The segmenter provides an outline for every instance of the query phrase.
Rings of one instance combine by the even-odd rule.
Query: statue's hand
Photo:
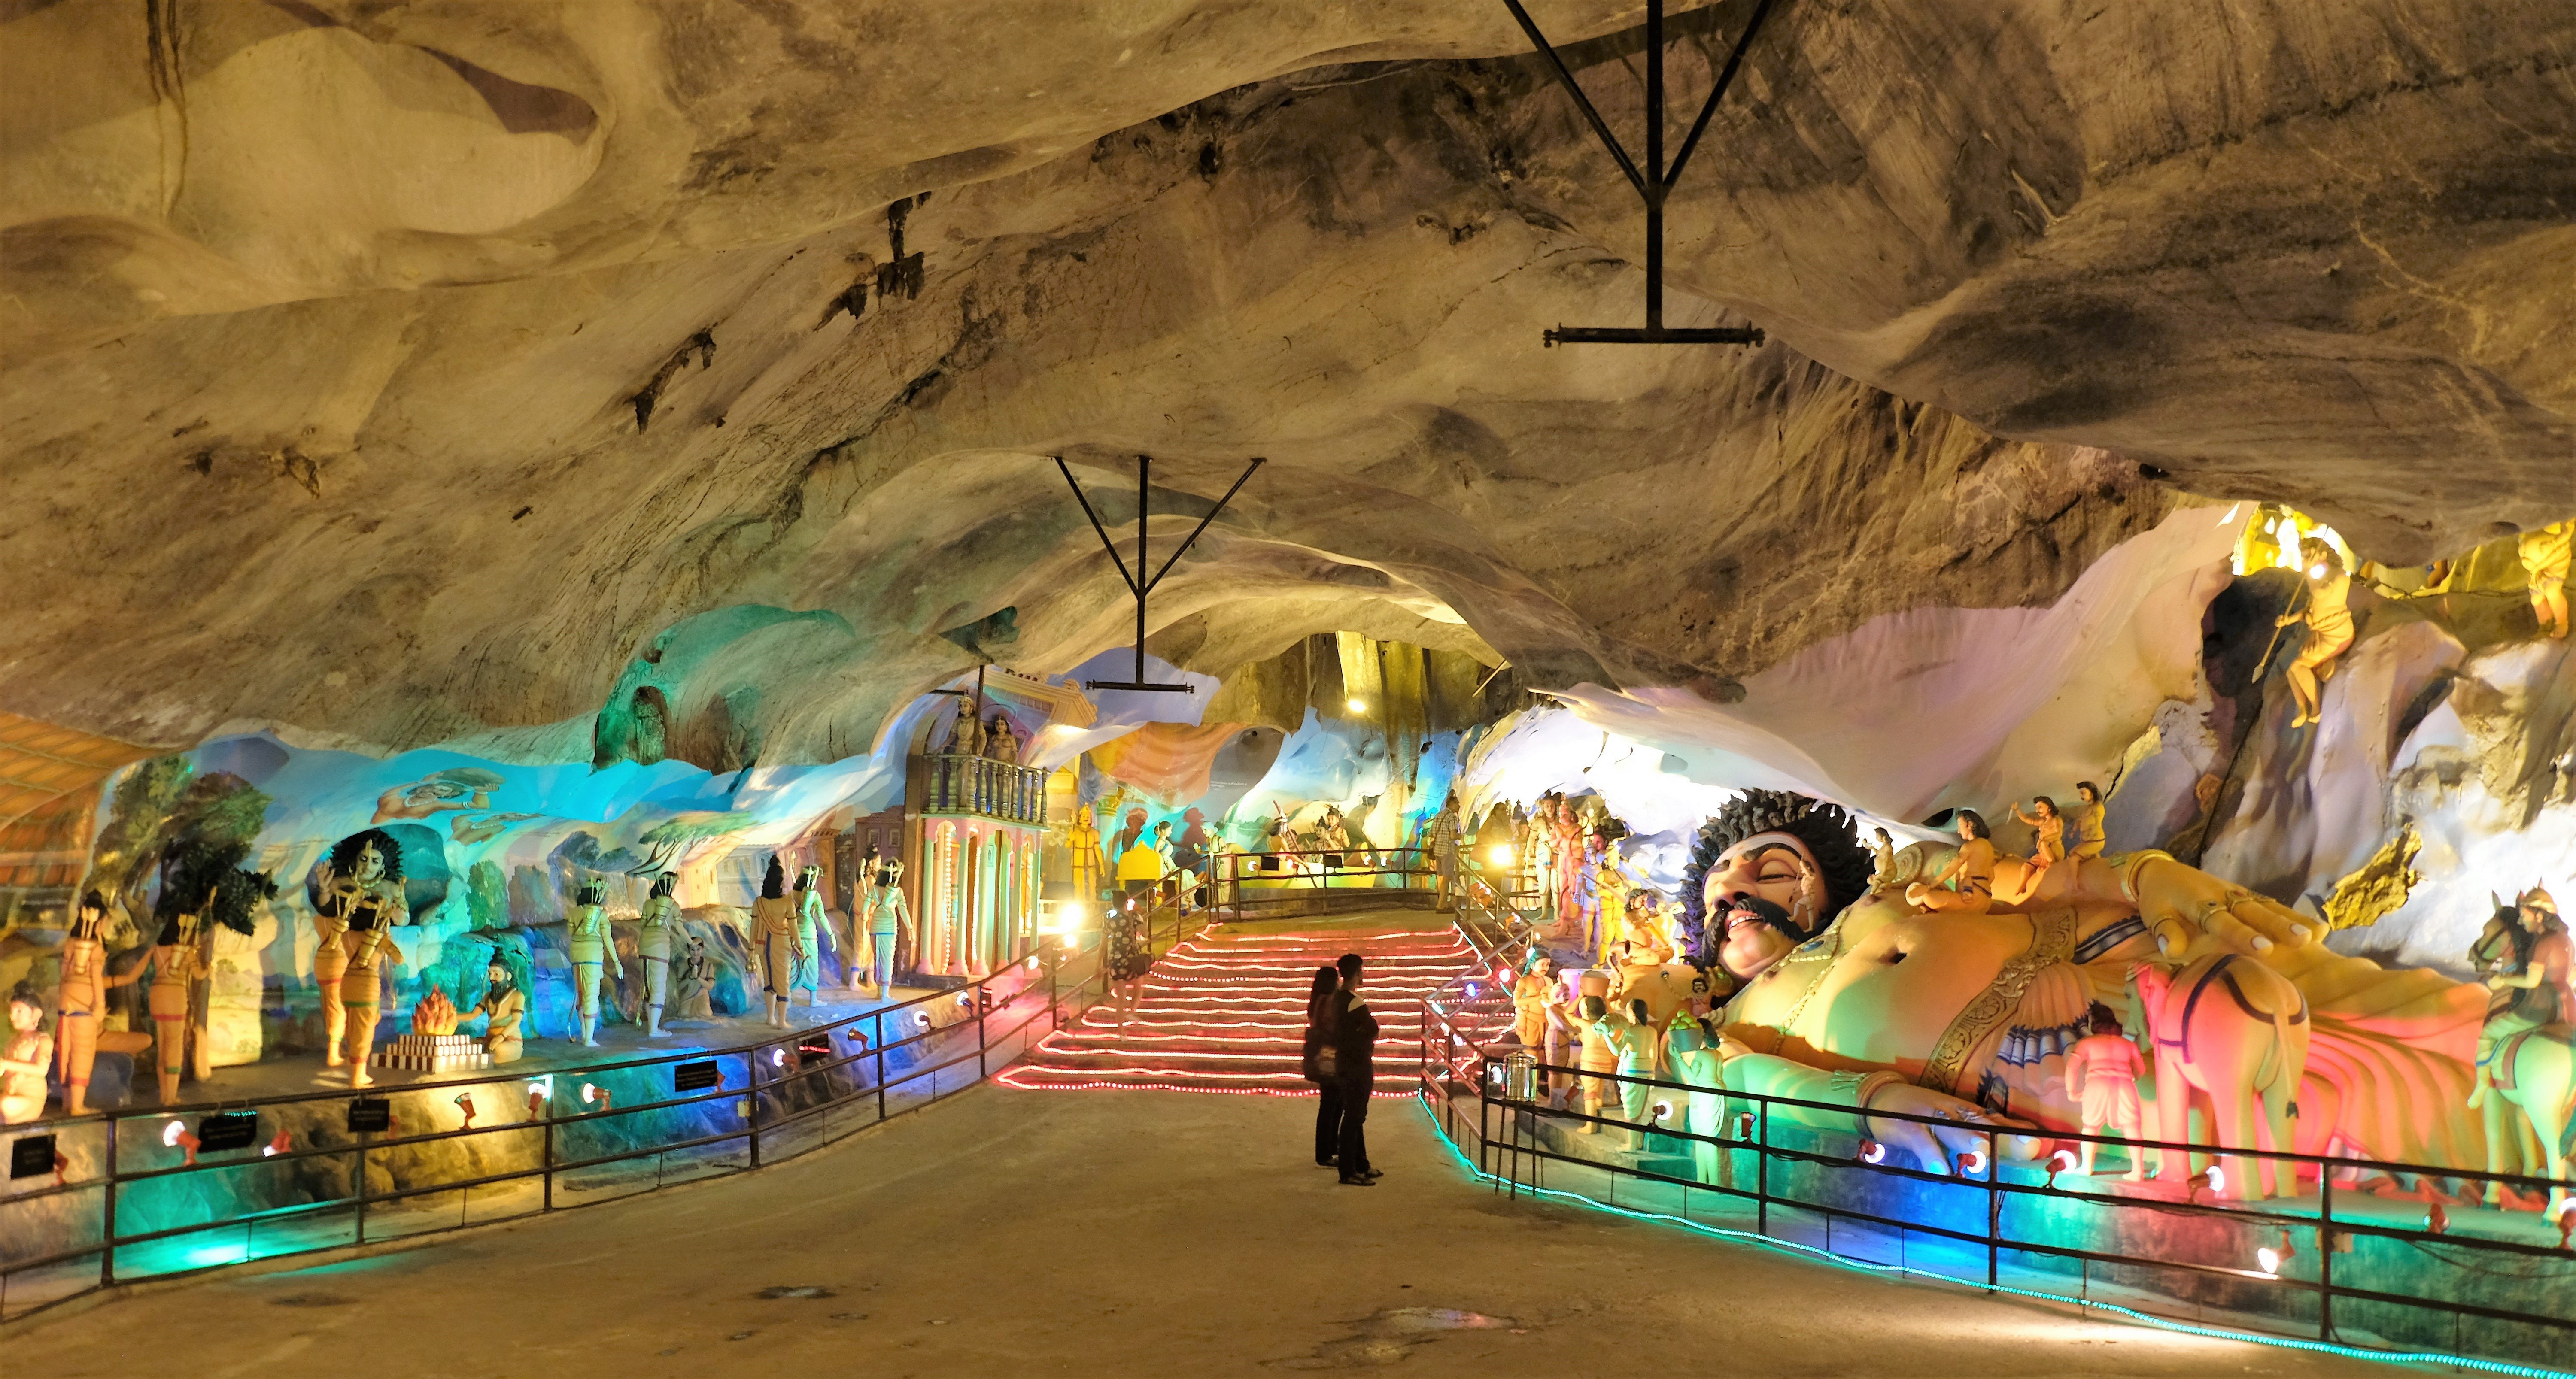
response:
[[[2218,951],[2258,955],[2278,947],[2299,947],[2311,941],[2316,931],[2312,922],[2284,905],[2177,861],[2157,857],[2140,864],[2136,874],[2136,906],[2168,958],[2187,959]]]
[[[1972,1151],[1985,1155],[1991,1140],[1995,1155],[2019,1158],[2035,1157],[2036,1136],[2014,1133],[1989,1134],[1989,1128],[2021,1129],[2018,1123],[1995,1115],[1961,1098],[1901,1082],[1884,1088],[1872,1096],[1861,1120],[1871,1137],[1888,1146],[1904,1150],[1927,1172],[1955,1172],[1958,1159]],[[1892,1112],[1940,1118],[1940,1124],[1880,1117],[1877,1112]],[[1993,1172],[1990,1162],[1984,1171]]]

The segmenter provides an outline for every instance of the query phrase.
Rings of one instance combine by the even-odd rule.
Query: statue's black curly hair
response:
[[[1704,823],[1697,833],[1681,882],[1679,901],[1685,917],[1684,931],[1690,946],[1688,961],[1704,969],[1716,965],[1716,945],[1705,932],[1705,885],[1708,872],[1727,849],[1759,833],[1782,832],[1798,838],[1817,861],[1826,889],[1825,913],[1816,920],[1818,929],[1865,894],[1876,864],[1871,853],[1856,842],[1856,825],[1842,807],[1791,792],[1749,788]]]
[[[769,858],[760,894],[764,898],[776,899],[784,898],[786,886],[783,864],[778,855],[772,854]]]
[[[360,852],[372,841],[382,859],[385,878],[392,881],[403,880],[401,847],[393,837],[382,829],[370,828],[348,836],[335,845],[330,855],[330,865],[335,875],[345,877],[354,875]]]

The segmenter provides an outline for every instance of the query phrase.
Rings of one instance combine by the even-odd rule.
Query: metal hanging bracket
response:
[[[1138,554],[1135,570],[1131,573],[1063,458],[1053,457],[1135,599],[1134,679],[1125,682],[1094,680],[1085,682],[1084,688],[1195,693],[1194,685],[1145,681],[1146,598],[1266,459],[1255,456],[1243,473],[1150,578],[1146,577],[1150,456],[1139,455]]]
[[[1667,169],[1663,157],[1665,104],[1663,0],[1647,0],[1646,130],[1644,171],[1621,144],[1519,0],[1503,1],[1610,155],[1644,201],[1648,222],[1644,328],[1559,326],[1543,332],[1543,344],[1602,343],[1680,344],[1685,343],[1762,344],[1766,334],[1757,327],[1674,328],[1663,325],[1664,203],[1708,127],[1721,98],[1731,84],[1756,33],[1776,0],[1759,0],[1746,27],[1730,53],[1690,131]]]

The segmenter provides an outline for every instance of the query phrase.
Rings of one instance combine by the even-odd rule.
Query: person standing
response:
[[[1373,1053],[1380,1026],[1360,992],[1363,960],[1360,954],[1346,953],[1336,961],[1341,984],[1329,1000],[1335,1075],[1342,1100],[1338,1153],[1339,1182],[1345,1185],[1372,1186],[1381,1174],[1370,1165],[1363,1130],[1374,1088]]]
[[[1333,965],[1318,966],[1311,985],[1303,1044],[1301,1074],[1317,1088],[1319,1101],[1315,1129],[1315,1155],[1318,1166],[1336,1167],[1343,1105],[1342,1087],[1336,1075],[1337,1051],[1332,1044],[1331,1002],[1339,986],[1339,970]]]
[[[2077,784],[2079,806],[2070,816],[2078,839],[2072,851],[2079,857],[2101,857],[2107,847],[2106,812],[2098,786],[2089,780]]]

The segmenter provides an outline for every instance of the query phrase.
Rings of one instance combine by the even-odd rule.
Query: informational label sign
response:
[[[200,1120],[197,1132],[201,1153],[248,1148],[257,1138],[257,1115],[251,1111],[208,1115]]]
[[[717,1060],[710,1059],[674,1065],[673,1082],[675,1092],[681,1093],[714,1088],[721,1085],[721,1074]]]
[[[12,1180],[52,1173],[55,1169],[56,1149],[56,1138],[53,1134],[26,1135],[12,1143],[9,1176]]]
[[[352,1133],[380,1133],[391,1129],[392,1119],[389,1099],[379,1097],[364,1097],[351,1100],[347,1108],[346,1129]]]

